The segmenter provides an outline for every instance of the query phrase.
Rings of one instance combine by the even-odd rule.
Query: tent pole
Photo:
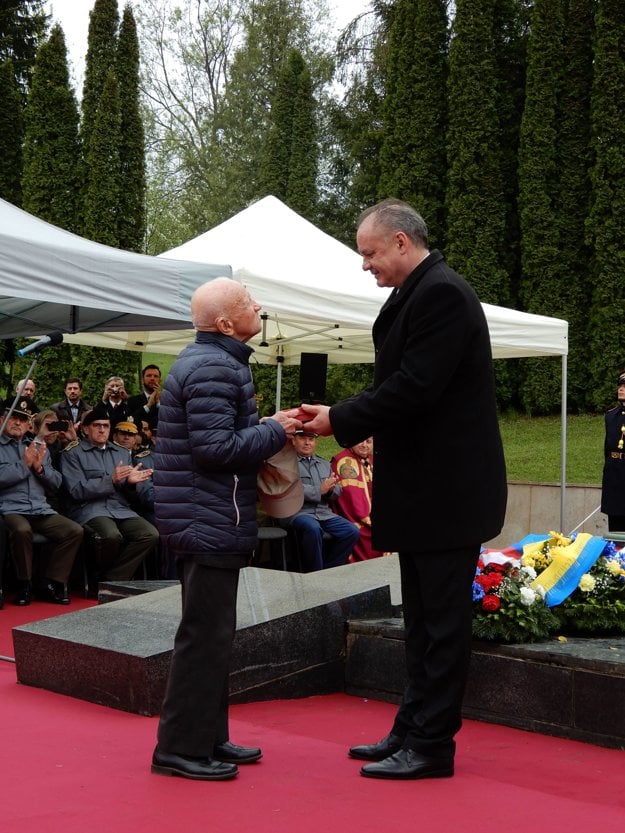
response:
[[[275,406],[276,412],[281,410],[281,398],[282,376],[282,365],[284,361],[284,356],[279,352],[277,356],[277,365],[276,388],[276,401]],[[277,350],[281,351],[280,346]]]
[[[565,526],[564,522],[566,505],[566,427],[567,417],[567,375],[568,371],[567,360],[567,354],[562,354],[562,381],[561,404],[561,484],[560,507],[560,531],[564,530]]]

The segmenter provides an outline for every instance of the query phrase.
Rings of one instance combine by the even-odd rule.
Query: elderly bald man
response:
[[[256,504],[257,496],[256,478],[260,463],[278,452],[302,423],[281,412],[259,421],[249,363],[252,349],[245,343],[261,330],[259,306],[241,284],[228,278],[217,278],[199,287],[191,299],[191,315],[196,331],[196,341],[185,348],[172,367],[161,396],[154,479],[157,523],[164,545],[176,554],[182,585],[182,617],[176,637],[151,772],[203,780],[226,780],[237,776],[237,765],[258,762],[262,753],[258,747],[241,747],[230,742],[228,726],[229,666],[236,625],[236,599],[240,568],[246,567],[257,544]]]

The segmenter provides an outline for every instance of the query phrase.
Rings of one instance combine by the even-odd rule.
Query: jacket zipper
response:
[[[237,475],[235,473],[234,477],[233,502],[236,514],[236,526],[240,525],[240,513],[237,501],[237,496],[238,484],[239,480]]]

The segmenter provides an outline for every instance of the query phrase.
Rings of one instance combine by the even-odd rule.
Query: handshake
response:
[[[268,418],[279,422],[285,430],[288,436],[292,436],[296,430],[302,429],[306,424],[306,429],[321,436],[328,436],[332,434],[332,429],[329,418],[329,406],[302,404],[301,406],[289,409],[282,410]]]

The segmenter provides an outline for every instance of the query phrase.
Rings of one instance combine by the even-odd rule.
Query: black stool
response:
[[[258,528],[259,551],[264,542],[268,542],[271,554],[271,548],[274,543],[280,541],[282,564],[282,569],[286,571],[288,569],[286,551],[286,545],[287,531],[281,527],[273,526],[262,526]]]

